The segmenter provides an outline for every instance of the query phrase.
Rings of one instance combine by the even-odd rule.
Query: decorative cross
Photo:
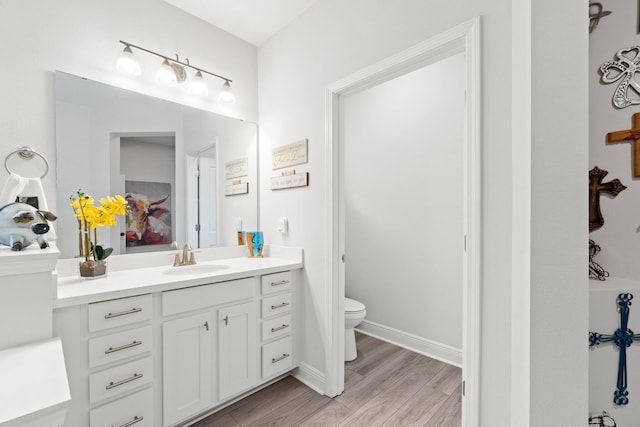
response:
[[[614,393],[613,402],[618,405],[626,405],[629,401],[628,397],[627,382],[627,367],[626,348],[631,346],[634,339],[640,339],[640,334],[634,334],[632,330],[628,328],[628,324],[631,301],[633,299],[633,295],[629,293],[620,293],[617,299],[620,315],[620,326],[613,335],[607,335],[594,332],[589,332],[589,347],[603,343],[612,341],[620,348],[617,379],[617,389]]]
[[[634,177],[640,177],[640,113],[635,113],[633,116],[633,128],[631,129],[612,132],[607,134],[607,142],[612,143],[626,141],[633,141],[634,157]]]
[[[604,223],[604,219],[600,209],[600,193],[604,191],[615,197],[622,191],[627,188],[617,178],[607,183],[602,183],[602,181],[608,172],[595,166],[589,173],[589,232],[600,228]]]
[[[600,18],[610,15],[612,11],[603,11],[603,7],[601,3],[595,2],[589,2],[589,21],[590,19],[589,28],[589,34],[596,28],[599,23]]]

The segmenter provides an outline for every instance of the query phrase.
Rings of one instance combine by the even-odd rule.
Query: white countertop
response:
[[[42,419],[53,412],[66,408],[70,401],[70,394],[61,342],[59,338],[53,339],[8,349],[0,351],[0,377],[2,381],[0,392],[0,425],[14,426],[30,425],[38,419]]]
[[[254,276],[303,268],[302,249],[271,247],[268,256],[261,258],[238,257],[210,259],[215,258],[216,250],[199,250],[201,260],[195,266],[214,265],[224,267],[218,270],[206,271],[195,271],[188,266],[174,268],[168,261],[173,259],[163,254],[146,255],[147,259],[154,256],[164,264],[139,268],[112,268],[109,263],[107,277],[87,281],[75,274],[71,275],[67,266],[67,275],[60,274],[65,266],[61,266],[57,283],[57,297],[54,301],[54,308],[58,308],[149,293],[220,282]],[[79,262],[76,260],[63,260],[66,264]],[[178,274],[181,268],[189,274]],[[131,255],[124,255],[120,257],[131,257]]]

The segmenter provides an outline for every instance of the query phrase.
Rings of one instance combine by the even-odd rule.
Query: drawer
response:
[[[144,390],[94,409],[90,410],[90,427],[154,427],[153,417],[154,413],[153,408],[153,389],[149,388]]]
[[[148,294],[138,296],[107,301],[89,304],[89,331],[93,332],[126,325],[151,319],[152,315],[152,296]]]
[[[262,348],[262,378],[266,379],[289,370],[293,367],[292,338],[289,336],[265,345]]]
[[[292,317],[289,313],[289,315],[282,316],[268,320],[262,322],[262,340],[265,341],[291,333],[292,329]]]
[[[90,339],[89,342],[89,367],[93,368],[104,364],[121,360],[130,357],[142,354],[151,350],[152,346],[152,325]]]
[[[275,315],[287,313],[291,311],[292,295],[291,293],[284,293],[286,294],[275,295],[275,296],[263,298],[262,303],[262,317],[267,317]]]
[[[90,375],[89,380],[90,403],[94,403],[109,398],[134,389],[150,383],[153,379],[153,365],[151,356],[138,360],[121,365]]]
[[[162,293],[162,314],[165,316],[208,307],[225,304],[231,302],[254,297],[257,292],[257,278],[247,278],[238,280],[223,282],[207,285],[191,287],[172,291],[166,291]]]
[[[291,270],[286,272],[276,273],[275,274],[265,275],[261,277],[261,286],[262,294],[268,294],[286,290],[290,290],[292,287],[292,274]]]

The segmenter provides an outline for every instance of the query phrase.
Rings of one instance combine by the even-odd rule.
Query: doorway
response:
[[[185,153],[186,167],[187,241],[190,246],[196,248],[205,248],[218,246],[218,223],[217,158],[217,142],[208,145],[194,153]]]
[[[458,367],[462,365],[462,292],[464,164],[463,160],[465,89],[464,53],[460,53],[351,95],[341,97],[341,136],[343,164],[340,186],[344,193],[345,253],[345,295],[362,303],[366,306],[366,317],[358,327],[360,331]]]
[[[326,144],[327,172],[327,201],[328,206],[326,230],[327,234],[327,294],[328,308],[326,328],[328,332],[326,360],[326,394],[334,397],[344,390],[344,354],[345,236],[344,183],[344,135],[341,130],[343,117],[340,107],[344,97],[360,92],[456,55],[463,54],[465,78],[460,84],[466,86],[466,102],[464,114],[463,174],[462,229],[462,337],[463,411],[462,418],[464,426],[476,426],[479,420],[479,393],[480,281],[480,165],[479,92],[480,72],[479,61],[480,43],[479,18],[475,18],[383,61],[373,65],[329,86],[327,93],[327,140]]]

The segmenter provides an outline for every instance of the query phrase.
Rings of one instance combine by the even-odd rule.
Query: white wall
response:
[[[407,0],[399,7],[395,1],[323,0],[259,48],[261,199],[261,225],[269,242],[305,247],[305,274],[303,286],[303,310],[310,314],[303,328],[302,360],[324,371],[322,315],[325,311],[325,225],[324,92],[329,84],[479,14],[483,16],[482,45],[482,122],[483,202],[482,247],[481,426],[510,426],[512,417],[525,425],[530,414],[520,406],[515,414],[510,413],[510,403],[519,397],[521,388],[531,392],[531,425],[543,425],[551,420],[559,425],[572,425],[587,417],[586,346],[587,312],[585,263],[586,219],[583,172],[586,161],[586,127],[587,83],[579,71],[586,68],[587,41],[584,2],[576,0],[558,3],[547,0],[535,1],[534,13],[513,19],[511,2],[492,0],[447,2]],[[269,190],[271,148],[304,138],[309,138],[309,163],[300,169],[310,171],[310,186],[306,189],[274,192]],[[512,113],[523,111],[533,130],[531,153],[522,152],[524,163],[531,166],[530,183],[525,179],[512,183],[513,174],[528,173],[520,168],[513,170],[513,146],[526,141],[512,139]],[[517,87],[528,82],[520,80],[521,74],[512,74],[514,53],[523,48],[534,64],[531,87],[536,99],[511,97]],[[523,261],[532,273],[512,275],[512,226],[515,222],[524,235],[536,237]],[[531,45],[511,46],[512,28],[520,29],[518,18],[532,20]],[[518,376],[511,373],[512,357],[518,350],[532,358],[531,375]],[[513,332],[514,336],[525,336],[524,340],[511,340],[512,312],[528,314],[531,301],[531,329]],[[514,209],[514,194],[531,194],[532,211]],[[290,221],[290,235],[280,236],[276,229],[276,218],[286,215]],[[527,288],[530,280],[532,289],[512,305],[512,288]],[[551,177],[564,183],[552,192]],[[571,306],[571,322],[565,319]],[[525,219],[531,211],[532,221]]]
[[[615,198],[602,195],[600,199],[602,212],[605,220],[603,227],[590,233],[590,237],[601,247],[601,252],[594,258],[611,276],[605,281],[590,280],[590,300],[589,331],[611,334],[619,327],[619,315],[616,305],[616,296],[622,292],[630,292],[635,296],[634,303],[640,295],[640,264],[636,261],[640,248],[640,219],[638,212],[640,205],[640,178],[633,177],[633,142],[606,143],[607,132],[633,128],[632,114],[639,112],[636,105],[621,109],[612,106],[612,98],[619,81],[612,84],[602,84],[599,67],[607,61],[615,60],[617,51],[637,44],[637,5],[632,2],[604,3],[604,9],[613,12],[609,16],[602,18],[598,26],[589,36],[589,169],[596,166],[609,172],[604,182],[617,178],[628,187]],[[589,353],[589,409],[592,414],[600,414],[604,409],[613,416],[619,426],[623,427],[637,424],[640,401],[640,376],[636,367],[640,350],[637,342],[627,349],[629,404],[623,406],[615,405],[612,400],[616,384],[619,352],[613,343],[608,343],[594,348]],[[638,307],[635,303],[630,310],[629,328],[636,332],[640,329]],[[638,94],[631,92],[632,98]]]
[[[50,175],[43,181],[45,191],[52,195],[49,208],[55,212],[58,208],[55,202],[56,178],[54,70],[60,70],[117,86],[226,115],[257,122],[257,89],[256,48],[160,0],[125,1],[65,0],[53,2],[33,0],[3,0],[0,4],[0,38],[4,39],[2,53],[6,60],[0,70],[3,94],[0,101],[0,115],[4,118],[0,127],[0,160],[20,145],[29,145],[46,156],[51,165]],[[218,102],[214,85],[221,85],[223,81],[211,79],[210,95],[205,99],[189,96],[184,88],[161,88],[153,82],[154,67],[158,65],[153,56],[140,52],[136,54],[145,69],[138,79],[115,72],[114,61],[123,48],[117,40],[124,40],[167,55],[179,54],[181,58],[187,58],[195,65],[232,79],[237,102],[231,105]],[[0,184],[4,181],[6,173],[3,168],[0,172]]]
[[[462,346],[463,173],[464,119],[466,73],[464,55],[459,54],[353,95],[343,97],[342,112],[345,172],[346,295],[363,302],[367,308],[367,320],[406,333],[460,350]]]
[[[586,142],[588,137],[588,41],[586,3],[581,0],[558,2],[547,0],[532,0],[531,5],[531,115],[530,166],[531,170],[530,277],[530,330],[531,426],[554,425],[581,425],[587,423],[588,399],[588,360],[586,333],[588,328],[587,241],[588,236],[585,173],[588,161]],[[513,85],[525,84],[517,73]],[[520,193],[523,189],[515,185],[513,192]],[[515,139],[513,145],[527,142]],[[516,282],[513,286],[523,286]]]

